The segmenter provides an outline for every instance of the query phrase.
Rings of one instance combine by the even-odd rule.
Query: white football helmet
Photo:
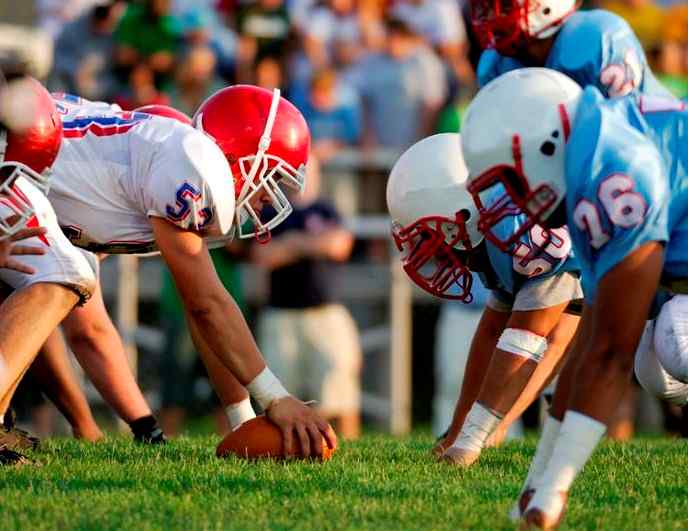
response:
[[[526,68],[512,71],[493,80],[480,91],[468,108],[463,126],[462,149],[470,174],[467,186],[480,213],[478,229],[503,252],[513,252],[518,241],[535,225],[547,226],[542,222],[551,215],[565,197],[565,148],[582,90],[574,81],[559,72],[542,68]],[[501,240],[494,229],[508,217],[523,214],[526,218],[517,231],[505,240]]]
[[[511,55],[515,54],[521,45],[531,39],[543,39],[551,36],[558,31],[563,23],[577,8],[579,4],[579,0],[471,0],[471,21],[474,28],[474,32],[483,48],[494,48],[503,55]]]
[[[478,212],[465,186],[468,173],[461,154],[460,135],[444,133],[426,138],[413,145],[401,156],[392,169],[387,185],[386,195],[388,208],[393,221],[392,236],[402,256],[403,267],[409,277],[424,290],[438,297],[468,302],[472,300],[471,290],[472,276],[466,264],[466,253],[471,251],[484,239],[477,228]]]

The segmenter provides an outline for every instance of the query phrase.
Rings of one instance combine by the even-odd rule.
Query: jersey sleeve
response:
[[[231,228],[234,211],[234,194],[230,169],[226,161],[217,147],[201,133],[189,128],[187,133],[167,143],[163,152],[153,160],[143,194],[147,215],[162,218],[182,229],[188,230],[201,231],[205,234],[218,236],[228,234]]]
[[[501,55],[493,49],[487,49],[481,54],[477,69],[477,78],[480,89],[494,79],[507,72],[518,69],[524,66],[516,60]]]
[[[631,28],[623,18],[602,9],[588,12],[580,12],[571,17],[563,27],[546,66],[566,73],[582,86],[594,85],[607,97],[615,97],[624,96],[637,91],[645,92],[656,84],[658,90],[664,91],[654,77],[649,67],[643,48]]]
[[[638,248],[651,241],[666,242],[669,237],[668,202],[669,189],[668,178],[661,155],[650,141],[630,128],[616,133],[625,139],[625,146],[620,146],[618,141],[612,142],[596,154],[595,163],[600,168],[591,181],[581,174],[575,178],[580,183],[580,191],[572,194],[567,205],[569,214],[569,225],[576,254],[581,267],[583,287],[586,299],[590,301],[594,299],[597,287],[604,276]]]

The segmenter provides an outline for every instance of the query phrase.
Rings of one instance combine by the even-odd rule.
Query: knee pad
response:
[[[658,359],[662,366],[672,377],[681,382],[688,383],[688,295],[676,295],[662,306],[655,323],[654,346]]]
[[[654,322],[650,320],[647,324],[636,352],[634,370],[636,377],[643,388],[651,395],[675,405],[684,406],[688,401],[688,384],[683,383],[670,375],[663,367],[658,358],[655,348],[655,339],[657,335]]]
[[[497,344],[497,348],[503,351],[511,353],[539,363],[542,359],[548,347],[547,339],[544,337],[527,330],[511,328],[506,328],[501,335]]]

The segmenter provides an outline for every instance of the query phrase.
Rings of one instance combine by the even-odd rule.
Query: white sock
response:
[[[560,429],[562,422],[548,414],[544,422],[539,441],[526,478],[519,494],[519,497],[526,489],[538,487],[551,457]],[[513,521],[517,521],[520,517],[519,500],[517,499],[509,514],[509,518]]]
[[[561,428],[562,422],[547,414],[542,430],[539,441],[524,484],[524,489],[527,487],[538,488],[551,457]]]
[[[256,417],[256,415],[252,407],[250,399],[248,397],[241,401],[226,406],[224,410],[232,430],[236,430],[240,425],[249,420]]]
[[[502,416],[483,406],[476,401],[467,415],[463,424],[461,432],[452,446],[454,448],[477,452],[481,451],[486,441],[502,420]]]
[[[554,517],[560,513],[563,508],[563,503],[559,493],[569,491],[571,485],[590,457],[606,430],[606,425],[588,416],[569,409],[565,415],[555,446],[545,472],[542,476],[539,486],[528,507],[537,507],[545,513]]]

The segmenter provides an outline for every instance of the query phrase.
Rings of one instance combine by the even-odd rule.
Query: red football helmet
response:
[[[273,91],[250,85],[236,85],[218,91],[203,103],[193,118],[193,125],[213,139],[225,155],[231,168],[237,202],[235,215],[239,237],[246,238],[254,236],[260,241],[264,242],[269,240],[271,230],[284,220],[291,212],[292,208],[280,184],[301,192],[305,185],[305,170],[310,148],[310,133],[304,117],[291,103],[281,97],[278,88]],[[267,194],[275,213],[269,220],[263,220],[250,201],[258,194]],[[252,228],[246,228],[245,222],[251,222]]]
[[[190,125],[192,124],[191,118],[183,112],[176,109],[170,106],[159,104],[151,104],[134,109],[134,112],[137,112],[165,117],[175,119],[185,124]]]
[[[0,90],[0,177],[7,181],[13,182],[16,177],[21,175],[29,179],[43,191],[47,192],[51,167],[57,157],[62,142],[62,122],[51,95],[39,82],[32,78],[22,78],[10,82]]]
[[[524,42],[533,39],[543,39],[551,36],[558,31],[562,24],[578,8],[579,0],[471,0],[471,20],[475,34],[483,48],[494,48],[502,55],[513,56]]]

